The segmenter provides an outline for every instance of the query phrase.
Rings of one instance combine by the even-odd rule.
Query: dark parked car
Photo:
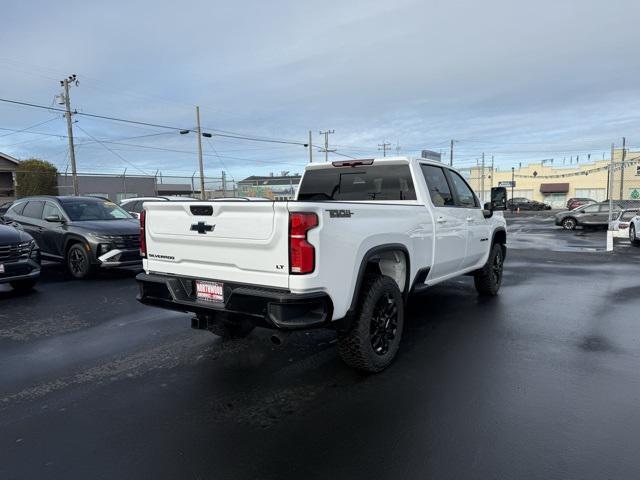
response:
[[[519,208],[521,210],[550,210],[551,206],[548,204],[525,198],[516,197],[508,200],[507,203],[507,208],[510,210],[515,210]]]
[[[8,283],[17,291],[26,291],[31,290],[37,281],[40,275],[40,251],[34,239],[28,234],[0,221],[0,283]]]
[[[567,210],[573,210],[580,206],[585,205],[596,203],[597,203],[597,201],[589,198],[580,198],[577,197],[573,198],[569,198],[567,202]]]
[[[562,227],[567,230],[574,230],[577,226],[590,227],[604,227],[608,226],[609,212],[609,202],[601,202],[592,204],[584,205],[573,210],[560,212],[555,215],[555,224]],[[614,212],[618,212],[623,209],[615,203],[613,207]],[[616,218],[617,214],[613,217]]]
[[[33,237],[39,246],[43,259],[64,262],[70,274],[76,278],[85,278],[95,271],[96,267],[105,268],[136,266],[141,265],[141,258],[139,252],[139,221],[117,205],[103,198],[88,197],[43,196],[24,198],[16,201],[5,214],[5,219],[19,223],[25,231]]]

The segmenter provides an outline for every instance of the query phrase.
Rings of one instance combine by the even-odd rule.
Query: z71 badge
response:
[[[330,218],[350,218],[353,214],[354,213],[349,210],[345,210],[339,209],[341,210],[326,210],[329,212]]]

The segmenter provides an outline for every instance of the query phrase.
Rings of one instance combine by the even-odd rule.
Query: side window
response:
[[[597,213],[599,210],[599,205],[592,205],[588,207],[587,207],[582,211],[585,213]]]
[[[607,204],[601,204],[600,207],[600,212],[609,212],[609,205]],[[621,210],[621,207],[618,205],[613,205],[613,211],[617,211],[616,212]]]
[[[128,212],[134,212],[139,213],[139,208],[142,202],[138,201],[127,202],[126,204],[121,206],[122,208]]]
[[[44,201],[29,201],[25,207],[23,211],[23,216],[32,218],[41,219],[44,206]]]
[[[449,174],[452,184],[452,185],[457,197],[457,205],[466,208],[475,208],[479,206],[479,204],[473,192],[464,179],[455,171],[449,170]]]
[[[421,164],[421,168],[429,191],[432,202],[436,207],[450,206],[454,206],[454,201],[446,177],[442,168],[425,164]]]
[[[42,215],[42,219],[44,219],[51,216],[57,216],[61,219],[65,218],[64,217],[61,211],[55,204],[48,202],[46,202],[44,206],[43,212]]]
[[[10,207],[7,213],[18,215],[22,215],[22,214],[27,202],[21,202],[19,203],[14,205]]]

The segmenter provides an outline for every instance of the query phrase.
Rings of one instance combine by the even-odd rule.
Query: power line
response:
[[[191,128],[186,128],[167,125],[141,121],[126,119],[110,116],[95,114],[84,112],[79,112],[76,110],[72,114],[125,123],[179,131],[196,131]],[[240,139],[249,141],[306,146],[308,145],[303,142],[289,140],[271,139],[266,137],[254,136],[231,133],[214,129],[209,129],[215,132],[211,135],[229,138]],[[45,109],[51,111],[65,112],[65,110],[60,108],[13,100],[0,98],[0,102],[35,108]]]
[[[138,167],[133,163],[128,160],[110,148],[102,142],[93,136],[81,127],[82,126],[77,125],[77,128],[84,132],[87,135],[102,146],[108,151],[123,161],[144,174],[147,175],[148,173]]]
[[[59,117],[55,117],[47,120],[30,126],[22,129],[12,131],[9,133],[5,133],[7,134],[0,135],[0,139],[1,138],[18,133],[25,132],[37,127],[51,122],[59,119]],[[6,129],[1,129],[4,130]]]

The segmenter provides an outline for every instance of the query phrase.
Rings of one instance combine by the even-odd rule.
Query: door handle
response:
[[[438,217],[436,221],[438,222],[436,223],[445,223],[447,222],[446,218],[442,217]]]
[[[472,217],[467,217],[466,220],[467,222],[471,223],[475,221],[476,220]]]

